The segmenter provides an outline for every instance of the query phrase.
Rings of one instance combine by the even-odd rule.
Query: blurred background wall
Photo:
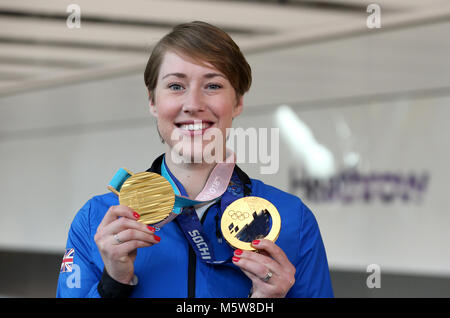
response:
[[[375,11],[367,11],[370,1],[134,1],[126,2],[112,1],[76,1],[81,11],[80,28],[73,27],[77,22],[66,9],[72,1],[3,1],[0,5],[0,194],[2,205],[0,216],[0,295],[6,297],[55,297],[57,278],[70,224],[78,209],[92,196],[106,192],[106,185],[119,167],[126,167],[133,171],[144,171],[163,149],[156,132],[155,122],[148,112],[148,102],[143,79],[143,71],[153,44],[178,23],[199,19],[213,23],[227,30],[241,47],[252,67],[254,82],[245,100],[244,113],[234,121],[234,127],[253,128],[279,128],[280,134],[277,156],[277,173],[263,174],[261,162],[240,164],[249,175],[297,195],[312,209],[318,221],[327,252],[335,295],[339,297],[450,297],[450,219],[447,196],[450,129],[447,120],[450,116],[450,42],[450,7],[445,1],[379,1],[381,28],[370,28],[375,20],[368,19]],[[381,287],[371,289],[367,282],[373,264],[381,270]]]

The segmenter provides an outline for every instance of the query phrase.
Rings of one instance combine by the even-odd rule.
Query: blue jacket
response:
[[[131,297],[180,298],[192,297],[205,298],[221,298],[248,297],[252,283],[241,270],[230,261],[224,264],[208,264],[197,259],[176,220],[167,224],[157,233],[161,238],[161,242],[151,247],[139,248],[135,262],[135,274],[138,278],[138,283],[131,292]],[[246,179],[251,195],[267,199],[277,207],[282,221],[282,228],[276,244],[281,247],[296,269],[295,283],[288,293],[286,297],[333,297],[333,294],[326,255],[318,225],[314,216],[307,206],[297,197],[265,184],[258,180],[248,178],[238,167],[240,178]],[[62,264],[57,290],[57,297],[100,297],[97,287],[102,276],[104,265],[94,239],[97,228],[110,207],[119,204],[118,197],[112,193],[92,197],[76,215],[70,227],[66,248],[66,264]],[[205,213],[202,219],[203,229],[216,255],[232,257],[234,251],[221,236],[218,220],[222,212],[219,202],[212,205]],[[148,171],[160,172],[159,157]]]

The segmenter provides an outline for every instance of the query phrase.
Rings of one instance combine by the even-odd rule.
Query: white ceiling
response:
[[[301,1],[249,0],[245,1],[231,0],[216,1],[198,0],[132,0],[128,1],[110,0],[76,0],[81,9],[81,28],[69,29],[66,24],[68,6],[74,0],[45,0],[37,1],[13,0],[3,0],[0,4],[0,95],[6,95],[83,80],[113,76],[128,73],[141,72],[153,45],[176,24],[194,20],[203,20],[221,27],[230,33],[246,54],[276,49],[282,47],[329,40],[372,31],[366,27],[367,5],[374,1],[355,0]],[[382,30],[426,23],[450,18],[450,0],[376,0],[381,9]]]

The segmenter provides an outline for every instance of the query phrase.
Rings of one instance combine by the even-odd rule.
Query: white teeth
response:
[[[181,124],[180,127],[182,129],[191,131],[195,131],[205,129],[209,127],[211,125],[208,123],[200,123],[196,124]]]

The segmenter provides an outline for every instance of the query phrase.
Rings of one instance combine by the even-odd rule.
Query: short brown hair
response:
[[[157,81],[161,64],[165,53],[169,51],[190,57],[197,61],[201,64],[205,62],[209,63],[226,76],[235,90],[238,97],[244,95],[250,88],[252,79],[251,74],[251,68],[247,62],[240,49],[227,33],[219,28],[207,23],[199,21],[195,21],[188,23],[180,24],[174,27],[172,31],[166,35],[156,44],[148,61],[144,74],[144,81],[154,103],[154,90],[157,85]]]

